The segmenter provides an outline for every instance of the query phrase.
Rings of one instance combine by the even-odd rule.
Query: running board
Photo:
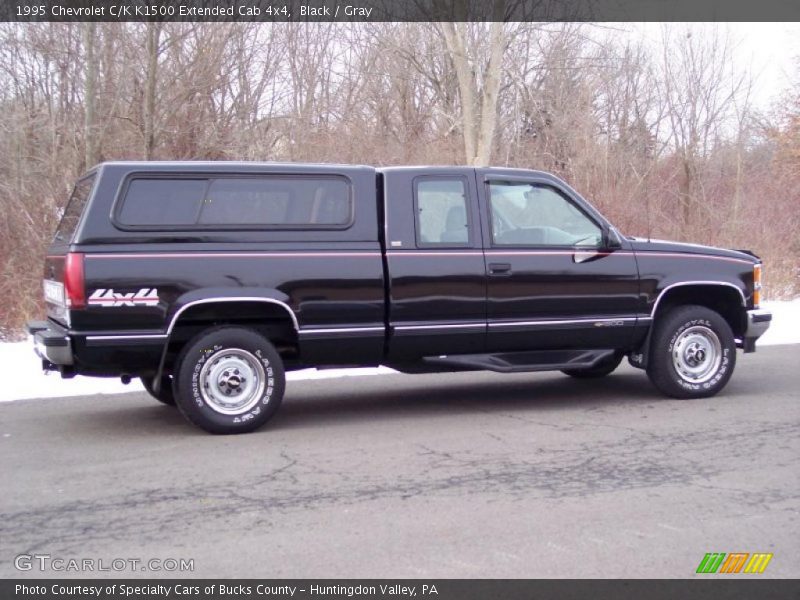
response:
[[[541,350],[535,351],[516,352],[492,354],[480,354],[426,357],[422,360],[427,364],[448,367],[460,370],[487,370],[504,373],[559,370],[568,369],[584,369],[593,367],[607,359],[611,359],[615,355],[615,350]]]

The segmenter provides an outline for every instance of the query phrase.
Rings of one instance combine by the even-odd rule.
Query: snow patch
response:
[[[119,378],[103,378],[76,376],[70,379],[62,379],[58,373],[47,373],[42,371],[40,361],[34,352],[32,343],[26,342],[0,343],[0,366],[2,366],[2,382],[0,386],[0,402],[37,398],[61,397],[138,392],[146,392],[139,379],[133,379],[129,385],[122,384]],[[286,375],[288,381],[388,374],[397,372],[387,367],[371,368],[329,369],[308,369],[290,372]]]
[[[44,374],[29,341],[10,343],[0,343],[0,364],[2,375],[0,387],[0,402],[36,398],[77,396],[145,391],[138,379],[124,386],[117,378],[95,378],[78,376],[71,379],[63,379],[56,373]],[[800,298],[790,301],[764,302],[763,307],[774,313],[771,327],[758,342],[758,346],[800,343]],[[286,377],[289,381],[389,374],[397,372],[386,367],[376,368],[328,369],[323,370],[309,369],[289,373]]]
[[[770,328],[767,331],[757,342],[757,346],[771,345],[792,344],[800,343],[800,297],[790,301],[775,301],[762,303],[762,308],[772,312],[773,318]]]

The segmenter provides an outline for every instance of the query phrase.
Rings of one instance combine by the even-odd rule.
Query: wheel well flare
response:
[[[744,296],[742,290],[732,284],[688,284],[673,286],[666,288],[657,299],[653,311],[653,316],[656,320],[659,314],[663,314],[674,307],[684,305],[697,305],[706,307],[718,313],[727,321],[736,337],[741,337],[746,329],[746,308],[744,304]]]

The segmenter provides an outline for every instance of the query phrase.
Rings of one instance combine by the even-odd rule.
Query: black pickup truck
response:
[[[249,432],[274,415],[284,395],[285,371],[310,367],[386,365],[406,373],[489,369],[502,372],[560,370],[576,378],[600,377],[611,373],[626,355],[667,396],[696,399],[720,392],[734,371],[737,346],[750,353],[772,317],[760,308],[761,262],[753,253],[623,236],[569,185],[551,174],[529,170],[459,167],[391,167],[219,162],[109,162],[97,166],[77,182],[45,260],[44,287],[48,319],[27,324],[45,369],[71,375],[139,377],[154,398],[177,406],[191,422],[213,433]]]

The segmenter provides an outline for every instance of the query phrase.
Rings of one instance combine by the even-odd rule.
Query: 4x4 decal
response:
[[[142,288],[137,292],[116,292],[112,289],[101,289],[94,290],[88,300],[89,305],[113,307],[127,306],[132,307],[137,305],[152,306],[156,306],[159,302],[158,292],[157,288]]]

